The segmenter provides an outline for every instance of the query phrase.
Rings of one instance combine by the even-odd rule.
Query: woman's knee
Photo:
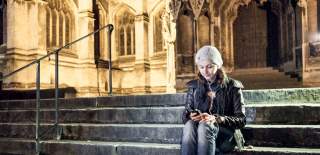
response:
[[[199,138],[214,139],[214,141],[217,137],[219,128],[214,124],[206,122],[200,122],[198,128],[198,134]]]
[[[187,121],[183,129],[183,140],[186,140],[195,139],[196,135],[197,135],[196,132],[197,127],[196,126],[195,122],[191,120],[190,120],[188,121]]]

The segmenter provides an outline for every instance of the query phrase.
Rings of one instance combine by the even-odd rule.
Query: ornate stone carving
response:
[[[236,7],[231,8],[228,14],[228,16],[232,23],[233,23],[236,18],[238,15],[238,11],[239,5]]]
[[[172,19],[171,20],[175,22],[178,16],[178,14],[180,10],[181,4],[181,0],[166,0],[166,10],[172,17]]]
[[[281,16],[281,3],[278,1],[272,1],[271,4],[271,11],[279,17]]]
[[[195,17],[193,18],[198,19],[199,16],[201,12],[203,5],[205,1],[206,0],[189,0],[189,2],[193,11]]]
[[[64,0],[47,0],[48,4],[50,8],[56,8],[58,11],[63,10],[69,10],[67,2]]]
[[[23,0],[8,0],[8,4],[13,4],[15,2],[19,4],[23,4],[21,3],[25,1]]]
[[[181,1],[175,0],[166,0],[166,3],[165,10],[162,16],[162,33],[165,44],[164,50],[165,48],[167,52],[167,92],[175,92],[175,88],[176,82],[175,83],[176,78],[175,71],[175,51],[176,31],[176,21],[179,10],[181,5]]]
[[[290,15],[294,16],[294,9],[292,5],[290,3],[287,8],[287,14]]]
[[[258,0],[259,5],[263,5],[264,3],[268,1],[269,0]]]
[[[298,6],[303,8],[307,7],[307,0],[299,0],[297,3]]]
[[[240,4],[243,5],[247,5],[253,0],[240,0]],[[263,1],[265,0],[261,0]]]
[[[228,11],[227,13],[227,17],[231,20],[232,24],[238,15],[238,9],[240,6],[249,5],[249,3],[253,0],[239,0],[235,2],[229,10],[226,11]],[[263,1],[265,0],[260,0]]]

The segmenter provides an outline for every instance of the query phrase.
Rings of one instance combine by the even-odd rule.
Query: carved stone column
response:
[[[198,21],[197,23],[200,14],[202,10],[204,2],[206,1],[204,0],[189,0],[190,5],[192,9],[194,16],[193,22],[194,26],[194,37],[195,35],[194,42],[194,50],[195,54],[196,52],[200,47],[199,46],[199,38],[198,25]]]
[[[78,54],[79,58],[79,65],[77,69],[78,70],[77,75],[79,77],[79,81],[76,85],[78,93],[77,95],[84,96],[86,96],[97,95],[98,91],[97,80],[98,72],[95,65],[94,60],[94,37],[93,35],[79,42],[75,45],[73,46],[77,47]],[[76,35],[76,39],[77,38],[87,35],[89,33],[94,31],[94,20],[93,5],[92,1],[79,1],[78,26],[79,27],[78,32],[80,32]]]
[[[229,13],[230,21],[228,25],[229,29],[231,30],[230,33],[230,53],[228,55],[229,59],[228,57],[228,63],[229,61],[227,68],[226,66],[226,70],[231,71],[232,69],[233,71],[235,67],[235,63],[234,52],[235,52],[234,45],[234,31],[233,31],[234,29],[233,24],[234,26],[234,22],[238,15],[238,9],[240,5],[237,5],[232,8],[231,9]]]
[[[162,24],[163,31],[162,29],[163,36],[165,43],[165,48],[167,51],[167,75],[166,79],[167,83],[166,92],[168,93],[172,93],[176,92],[176,65],[176,52],[175,48],[176,36],[176,22],[178,13],[181,6],[181,1],[177,0],[166,0],[165,12],[164,12]]]
[[[308,37],[310,42],[319,41],[320,38],[317,37],[318,27],[318,14],[317,16],[318,12],[316,11],[320,8],[317,8],[317,1],[309,1],[308,4],[308,17],[309,25],[308,23],[309,29],[308,27],[309,31]]]
[[[145,93],[150,92],[150,64],[148,60],[148,27],[149,19],[147,14],[143,13],[144,14],[140,14],[135,17],[135,45],[136,43],[135,49],[136,53],[135,54],[135,61],[136,59],[135,66],[135,73],[136,85],[134,89],[134,93]]]
[[[301,18],[301,23],[302,23],[301,27],[302,31],[301,33],[302,43],[301,42],[302,54],[301,72],[302,82],[304,83],[306,82],[306,78],[308,78],[304,75],[309,74],[305,72],[307,72],[308,62],[308,54],[309,50],[308,37],[308,7],[307,0],[299,0],[297,4],[299,5],[296,7],[301,7],[302,11],[301,10],[301,14],[296,14],[297,18]]]
[[[79,28],[79,37],[83,36],[93,31],[94,31],[94,19],[93,6],[92,1],[81,1],[79,4],[79,24],[78,22]],[[78,42],[79,52],[79,58],[82,59],[88,59],[93,60],[94,58],[94,36],[91,36],[86,39],[82,40],[79,44]]]

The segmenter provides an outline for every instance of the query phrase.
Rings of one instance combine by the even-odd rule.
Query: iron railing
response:
[[[58,98],[59,90],[59,53],[61,50],[66,48],[92,35],[97,33],[106,28],[108,28],[108,43],[109,51],[108,49],[109,55],[109,95],[112,95],[112,73],[111,52],[111,34],[114,28],[112,24],[108,24],[88,34],[61,47],[51,52],[50,52],[46,55],[39,58],[39,59],[35,60],[28,64],[8,74],[1,77],[0,82],[2,82],[9,77],[35,64],[37,65],[36,68],[36,133],[35,137],[36,141],[36,154],[39,155],[41,151],[40,146],[40,142],[41,136],[44,134],[39,134],[40,120],[39,116],[40,110],[40,62],[44,59],[54,54],[55,56],[55,122],[53,127],[56,129],[56,139],[60,141],[61,135],[61,129],[59,126],[59,102]]]

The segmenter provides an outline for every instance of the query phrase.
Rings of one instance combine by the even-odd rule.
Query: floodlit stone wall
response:
[[[309,59],[309,43],[312,33],[318,32],[318,5],[313,1],[301,0],[295,3],[289,1],[245,0],[215,1],[197,0],[98,0],[94,1],[66,0],[7,0],[5,4],[1,4],[1,12],[2,20],[0,58],[0,71],[5,75],[42,56],[107,24],[114,24],[114,29],[110,39],[107,35],[107,31],[103,31],[87,38],[74,45],[62,50],[60,54],[59,81],[60,87],[72,87],[76,88],[78,96],[89,96],[106,95],[108,91],[109,78],[108,74],[109,50],[108,42],[111,38],[111,54],[113,67],[112,76],[113,92],[128,94],[157,93],[170,93],[183,90],[187,81],[193,79],[197,73],[197,68],[193,61],[194,54],[201,46],[209,44],[216,46],[221,52],[223,56],[225,69],[230,73],[239,67],[243,68],[262,67],[275,67],[281,71],[299,76],[304,84],[320,82],[314,79],[318,74],[318,67],[320,63],[316,58]],[[4,89],[35,89],[35,65],[25,70],[5,80],[3,85]],[[41,88],[54,88],[54,55],[49,58],[43,59],[41,63]],[[270,29],[277,29],[275,36],[276,41],[271,44],[269,39]],[[245,27],[255,23],[261,24],[253,28]],[[270,49],[276,52],[268,55]],[[273,19],[269,19],[272,13]],[[242,43],[246,38],[246,42]]]

